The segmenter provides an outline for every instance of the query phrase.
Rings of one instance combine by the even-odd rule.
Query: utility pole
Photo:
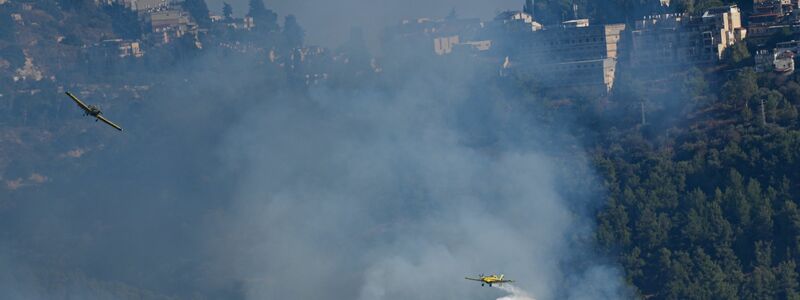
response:
[[[765,108],[765,104],[763,99],[760,100],[761,109],[762,125],[766,126],[767,123],[766,119]]]
[[[573,19],[577,20],[578,18],[578,4],[573,2]]]
[[[644,101],[642,101],[641,103],[640,101],[641,109],[641,124],[642,126],[646,125],[645,109],[644,105]]]

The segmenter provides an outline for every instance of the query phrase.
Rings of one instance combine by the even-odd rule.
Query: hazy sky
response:
[[[346,37],[351,27],[356,26],[362,26],[371,39],[385,26],[397,23],[403,19],[425,17],[442,17],[447,15],[454,7],[460,16],[469,17],[491,18],[498,12],[511,9],[520,9],[524,5],[524,0],[443,0],[439,1],[419,0],[392,1],[386,0],[339,0],[335,1],[323,0],[265,0],[265,5],[279,14],[282,22],[284,15],[293,14],[297,16],[300,23],[307,31],[307,42],[311,44],[319,44],[325,46],[338,46]],[[248,8],[248,0],[227,0],[233,6],[235,15],[242,15],[246,13]],[[220,13],[223,0],[206,0],[209,7],[214,13]]]

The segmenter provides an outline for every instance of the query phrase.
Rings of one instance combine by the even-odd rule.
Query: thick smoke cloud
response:
[[[352,26],[361,27],[373,42],[385,26],[399,23],[402,19],[414,19],[424,17],[441,17],[446,15],[455,8],[458,14],[465,17],[479,17],[485,19],[494,17],[497,12],[510,9],[521,9],[525,1],[515,0],[496,0],[492,1],[470,0],[466,1],[456,0],[440,0],[436,1],[416,0],[399,1],[381,0],[340,0],[336,1],[314,0],[264,0],[266,6],[281,14],[293,14],[297,16],[300,23],[307,29],[308,41],[313,44],[319,44],[327,46],[338,46],[346,39]],[[235,14],[242,15],[247,13],[249,0],[231,0],[225,1],[233,5]],[[223,0],[208,0],[208,5],[214,11],[221,13]]]
[[[483,290],[462,277],[482,272],[504,272],[518,281],[518,286],[541,299],[617,299],[625,297],[619,274],[612,268],[593,262],[588,250],[592,218],[573,209],[560,190],[564,164],[550,154],[564,149],[520,145],[537,144],[544,135],[531,121],[502,105],[503,99],[474,97],[474,69],[459,68],[445,74],[426,69],[387,91],[369,87],[355,91],[314,90],[305,101],[287,96],[272,97],[253,109],[228,133],[220,154],[227,167],[240,175],[231,209],[215,221],[209,243],[216,261],[216,273],[243,281],[247,296],[253,299],[480,299],[503,295],[496,290]],[[499,141],[486,148],[469,146],[475,137],[474,124],[464,125],[465,119],[487,128]],[[503,132],[503,128],[528,128],[521,132]],[[568,165],[585,168],[579,162]]]

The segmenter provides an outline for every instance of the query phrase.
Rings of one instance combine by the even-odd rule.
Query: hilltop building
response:
[[[752,42],[758,45],[765,43],[770,37],[787,29],[792,30],[794,24],[798,23],[798,16],[795,10],[797,3],[790,0],[753,0],[753,11],[748,19],[749,23],[748,28],[748,39]]]
[[[168,0],[132,0],[132,9],[138,11],[149,11],[165,9],[169,7],[172,1]]]
[[[726,49],[735,43],[743,41],[747,34],[747,30],[742,27],[740,10],[734,5],[709,9],[700,16],[695,16],[684,14],[667,14],[650,16],[636,22],[635,27],[631,32],[629,55],[632,68],[651,68],[655,66],[679,66],[693,64],[713,64],[719,62],[724,56]]]
[[[145,54],[141,47],[141,44],[137,41],[118,39],[107,39],[84,48],[82,54],[86,59],[88,71],[97,74],[112,74],[125,69],[128,64],[132,63],[132,59],[140,58]]]
[[[790,74],[794,72],[795,68],[794,58],[796,54],[795,52],[787,50],[777,50],[779,49],[771,50],[763,49],[757,51],[755,57],[755,70],[758,72],[774,72],[780,74]]]
[[[160,10],[167,9],[171,6],[177,2],[174,0],[103,0],[109,4],[114,2],[119,3],[132,10],[142,13],[152,11],[156,11]]]
[[[507,57],[503,65],[504,73],[525,77],[537,82],[541,87],[552,88],[579,87],[608,93],[613,86],[617,67],[621,34],[627,27],[623,24],[591,25],[587,19],[579,19],[564,22],[556,26],[545,27],[541,30],[526,32],[509,32],[497,48],[500,53],[505,53]]]
[[[544,26],[534,20],[533,1],[528,0],[522,11],[507,11],[499,13],[492,21],[484,22],[477,19],[460,19],[452,17],[435,20],[428,19],[408,20],[389,31],[384,40],[384,46],[389,51],[402,50],[396,53],[419,53],[420,50],[431,55],[448,55],[454,53],[466,53],[484,63],[495,64],[500,67],[502,74],[530,79],[540,86],[547,88],[579,87],[606,93],[613,87],[617,65],[621,34],[626,28],[625,24],[592,25],[588,19],[577,19],[550,26]]]
[[[791,74],[795,69],[794,59],[800,51],[800,41],[791,41],[777,43],[775,48],[771,50],[767,49],[761,49],[757,51],[754,57],[755,59],[755,68],[757,72],[767,72],[772,71],[783,74]]]
[[[535,21],[532,14],[526,11],[507,11],[499,14],[494,20],[494,26],[499,27],[507,31],[527,32],[541,30],[543,29],[543,25]]]
[[[122,58],[131,57],[138,58],[143,56],[144,54],[138,41],[134,41],[119,39],[108,39],[92,45],[90,49],[90,53],[92,57],[99,57],[106,58],[117,57]]]
[[[795,68],[794,60],[795,56],[794,52],[786,50],[777,53],[774,57],[773,64],[775,72],[782,74],[790,74],[794,72]]]
[[[384,47],[388,50],[403,49],[434,55],[446,55],[451,53],[456,49],[473,48],[477,50],[484,49],[491,47],[491,43],[479,38],[487,25],[479,19],[465,19],[449,18],[434,20],[426,18],[422,18],[415,20],[405,20],[399,25],[389,30],[384,40]]]
[[[194,36],[196,41],[200,30],[195,22],[193,22],[185,11],[179,10],[171,10],[152,11],[145,15],[145,22],[149,24],[152,31],[149,35],[150,43],[155,44],[165,44],[169,43],[174,39],[182,37],[187,34]],[[197,47],[202,48],[198,41]]]
[[[150,24],[153,32],[161,32],[170,30],[187,31],[191,23],[189,16],[186,12],[179,10],[165,10],[163,11],[153,12],[146,15],[146,22]]]
[[[616,59],[618,55],[618,45],[621,35],[625,28],[625,24],[589,25],[588,19],[565,21],[560,26],[548,27],[542,30],[523,33],[514,33],[507,35],[509,38],[500,49],[506,52],[517,52],[516,57],[533,62],[542,60],[550,62],[559,62],[611,58]]]

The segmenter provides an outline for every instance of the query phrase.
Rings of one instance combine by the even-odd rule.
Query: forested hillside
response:
[[[749,69],[741,69],[716,83],[708,84],[699,77],[687,82],[679,91],[689,89],[689,93],[672,93],[663,100],[679,104],[657,113],[683,116],[659,123],[637,126],[633,129],[611,131],[604,135],[595,154],[595,163],[609,193],[606,206],[598,215],[597,239],[601,246],[617,257],[625,268],[628,280],[638,288],[642,296],[668,299],[707,298],[746,299],[796,299],[798,295],[798,260],[800,253],[800,213],[798,209],[800,171],[800,131],[797,108],[800,103],[800,87],[796,74],[787,78],[773,75],[758,75]]]

